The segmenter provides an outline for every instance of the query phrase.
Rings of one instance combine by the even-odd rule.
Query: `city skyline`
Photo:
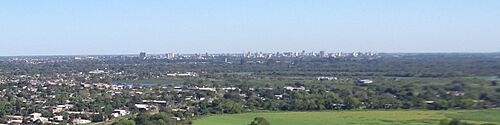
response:
[[[406,53],[428,53],[445,52],[478,53],[499,52],[500,41],[497,36],[500,32],[500,1],[491,0],[477,1],[455,0],[434,1],[430,0],[414,1],[381,0],[369,1],[203,1],[100,1],[96,0],[84,1],[4,1],[0,2],[0,28],[0,56],[63,55],[85,55],[134,54],[142,51],[160,54],[169,52],[184,53],[197,53],[201,52],[216,53],[264,52],[307,51],[353,52]]]

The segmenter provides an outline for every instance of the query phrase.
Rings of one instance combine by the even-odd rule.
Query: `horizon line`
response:
[[[142,52],[132,53],[134,54],[130,53],[124,54],[126,53],[106,54],[31,54],[11,55],[0,55],[0,57],[39,57],[60,56],[123,56],[140,55],[138,54],[145,51],[140,51]],[[380,54],[491,54],[500,53],[500,51],[496,52],[384,52],[364,51],[350,51],[348,52],[344,51],[330,52],[326,51],[324,52],[331,53],[336,53],[340,52],[343,53],[347,53],[362,52],[360,53],[368,52],[372,52]],[[168,53],[172,53],[185,55],[194,54],[200,54],[200,52],[196,53],[182,53],[174,52],[156,53],[152,53],[144,52],[148,55],[163,55]],[[225,53],[219,52],[214,53],[206,52],[201,52],[201,54],[209,53],[210,54],[244,54],[249,52],[223,52]],[[302,52],[300,51],[282,51],[279,53],[288,52]],[[261,53],[268,54],[275,53],[277,52],[263,52]],[[321,51],[305,51],[308,53],[313,52],[317,53]],[[252,53],[258,52],[262,52],[260,51],[248,51]]]

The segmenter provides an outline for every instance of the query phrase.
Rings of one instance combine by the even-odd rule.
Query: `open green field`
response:
[[[398,110],[394,111],[349,111],[327,112],[283,112],[261,113],[249,113],[230,115],[218,115],[204,118],[194,121],[194,125],[247,125],[256,117],[264,117],[273,125],[345,125],[349,124],[353,125],[376,124],[380,125],[391,124],[389,125],[395,124],[416,125],[439,124],[440,120],[445,119],[457,118],[463,121],[470,123],[483,124],[483,123],[500,124],[500,110],[469,110],[447,111],[426,111],[412,110],[408,111],[402,110]]]

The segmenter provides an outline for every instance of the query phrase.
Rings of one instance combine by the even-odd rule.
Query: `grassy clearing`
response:
[[[487,122],[496,123],[500,123],[500,110],[481,110],[479,111],[459,111],[445,114],[447,117],[470,121]]]
[[[477,123],[495,123],[500,124],[500,120],[496,117],[500,116],[500,110],[484,111],[419,111],[413,110],[409,111],[399,110],[397,111],[352,111],[330,112],[287,112],[265,113],[250,113],[231,115],[221,115],[208,117],[194,121],[194,125],[245,125],[251,122],[256,117],[264,117],[273,125],[352,125],[375,124],[383,125],[386,124],[396,124],[415,125],[438,124],[441,119],[450,118],[457,118]]]

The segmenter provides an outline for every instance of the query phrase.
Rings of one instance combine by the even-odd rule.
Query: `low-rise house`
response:
[[[179,117],[171,117],[170,120],[176,121],[180,121],[182,119]]]
[[[51,108],[52,113],[56,113],[60,112],[65,111],[73,107],[73,105],[69,104],[66,104],[62,105],[58,105]]]
[[[295,87],[289,86],[285,86],[284,89],[290,91],[301,91],[306,90],[305,87],[301,86],[302,87]]]
[[[239,96],[244,97],[249,97],[245,94],[239,94]]]
[[[70,120],[72,122],[70,123],[79,124],[87,124],[92,122],[89,120],[79,118],[75,118]]]
[[[432,104],[436,101],[424,101],[424,103],[428,104]]]
[[[129,114],[131,112],[129,112],[125,110],[115,110],[112,112],[112,116],[115,117],[119,117],[124,116]]]
[[[177,108],[175,109],[171,109],[172,112],[186,112],[188,110],[184,109]]]
[[[7,123],[10,124],[22,124],[23,122],[24,117],[22,116],[16,116],[8,115],[7,118]]]
[[[174,91],[180,92],[183,91],[182,87],[176,86],[175,88],[174,86]]]
[[[266,88],[262,88],[262,90],[274,90],[274,88],[270,87],[264,87]]]
[[[336,77],[317,77],[317,80],[321,81],[325,81],[338,80],[338,78]]]
[[[111,85],[111,89],[116,90],[120,90],[124,88],[124,86],[122,85]]]
[[[456,96],[463,96],[466,94],[464,92],[454,91],[450,91],[446,92],[446,94]]]
[[[103,74],[108,73],[103,70],[96,69],[96,70],[89,71],[88,73],[91,74]]]
[[[51,119],[54,121],[59,122],[64,120],[64,117],[62,116],[55,116]]]
[[[108,84],[104,83],[94,83],[94,87],[100,89],[106,89],[112,87]]]
[[[277,95],[274,95],[276,99],[281,100],[279,99],[283,99],[283,95],[281,94]]]
[[[81,87],[88,88],[90,88],[94,85],[90,84],[81,83],[81,85],[80,83]]]
[[[178,117],[171,117],[169,120],[169,124],[173,125],[176,124],[178,123],[176,122],[178,122],[182,119]]]
[[[150,105],[144,104],[135,104],[136,108],[138,108],[140,110],[144,111],[148,111],[150,109]]]
[[[361,79],[363,80],[357,80],[357,84],[360,85],[368,85],[373,83],[373,81],[371,80],[365,79]]]
[[[215,88],[201,87],[203,88],[198,88],[198,90],[203,91],[213,91],[213,92],[217,90]]]
[[[29,115],[31,119],[37,119],[41,117],[43,115],[40,113],[33,113]]]
[[[48,122],[48,118],[42,117],[42,114],[40,113],[33,113],[29,115],[29,119],[32,121],[37,121],[38,120],[42,122],[43,123],[47,123]]]
[[[200,87],[194,86],[196,87],[189,87],[190,90],[205,91],[210,91],[215,92],[216,90],[216,88],[204,87]]]
[[[239,88],[235,87],[225,87],[220,89],[223,90],[227,92],[227,91],[231,90],[235,91],[233,90],[239,90]]]
[[[193,96],[186,96],[185,99],[187,101],[189,101],[193,99]]]
[[[51,108],[51,112],[54,113],[56,113],[64,111],[62,108],[55,106]]]
[[[167,101],[155,100],[142,100],[143,103],[147,103],[160,104],[167,104]]]

